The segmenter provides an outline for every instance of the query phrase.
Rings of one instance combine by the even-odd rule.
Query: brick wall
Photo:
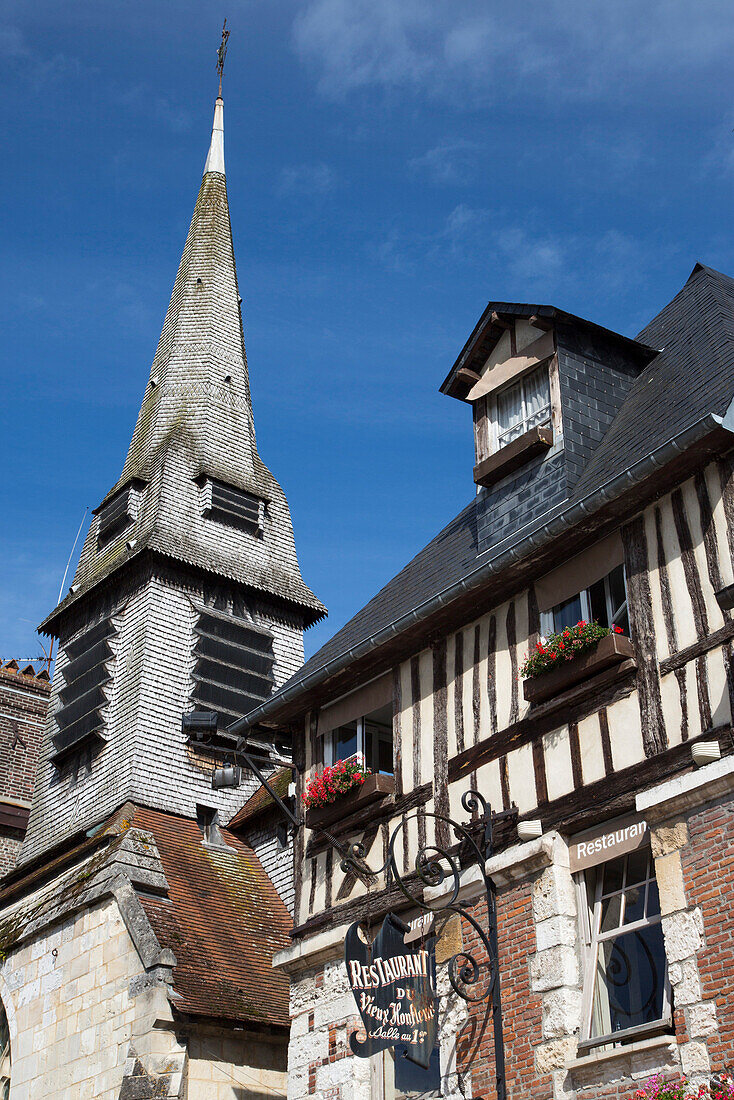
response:
[[[731,976],[734,971],[734,913],[730,900],[734,891],[734,802],[727,796],[690,815],[687,822],[689,843],[681,849],[681,863],[688,906],[700,912],[703,919],[703,943],[697,953],[697,959],[701,990],[701,1003],[697,1011],[700,1016],[711,1017],[707,1027],[706,1020],[698,1029],[704,1031],[712,1069],[716,1071],[734,1065],[734,1001],[731,996]]]
[[[546,1100],[554,1094],[550,1075],[538,1076],[535,1061],[535,1048],[542,1043],[542,1001],[540,995],[531,990],[530,959],[536,950],[532,884],[527,880],[500,891],[497,895],[499,956],[501,960],[502,999],[508,1100]],[[485,1004],[473,1005],[459,1042],[459,1071],[471,1075],[472,1095],[487,1100],[496,1098],[496,1076],[492,1017]],[[465,921],[464,932],[464,950],[481,960],[486,957],[478,936]],[[483,928],[487,927],[486,901],[481,900],[471,912]]]
[[[45,671],[37,673],[30,664],[21,670],[14,660],[0,667],[0,876],[10,871],[15,865],[25,831],[26,811],[31,802],[50,694],[50,684]]]

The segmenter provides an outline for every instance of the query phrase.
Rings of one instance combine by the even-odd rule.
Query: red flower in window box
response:
[[[543,639],[542,643],[536,643],[535,652],[527,655],[520,669],[521,676],[530,679],[540,676],[559,665],[563,661],[572,661],[595,647],[601,639],[613,633],[618,634],[623,633],[620,627],[615,624],[611,629],[601,626],[596,622],[579,621],[574,627],[568,627]]]
[[[332,766],[325,766],[322,772],[318,772],[312,777],[302,798],[304,805],[309,809],[324,806],[334,802],[354,788],[362,785],[371,773],[370,769],[365,768],[359,759],[340,760]]]

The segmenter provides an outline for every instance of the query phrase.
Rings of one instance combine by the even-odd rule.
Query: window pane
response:
[[[603,579],[590,587],[588,591],[589,595],[590,609],[591,619],[597,621],[601,627],[609,627],[610,625],[608,618],[607,605],[604,581]]]
[[[603,865],[603,871],[604,877],[602,891],[604,895],[620,890],[623,884],[623,877],[625,857],[623,856],[615,859],[611,860]]]
[[[529,375],[524,380],[526,409],[526,429],[547,422],[550,418],[550,398],[548,368],[541,368]]]
[[[620,935],[611,940],[600,942],[594,997],[594,1007],[592,1025],[592,1037],[654,1021],[662,1017],[664,1000],[665,956],[661,924],[657,923],[637,931]]]
[[[627,858],[627,869],[626,884],[628,887],[641,882],[645,881],[648,875],[648,864],[649,850],[646,846],[629,854]]]
[[[611,601],[613,612],[626,602],[625,584],[624,577],[624,569],[623,565],[619,565],[610,573],[608,578]]]
[[[497,398],[498,418],[498,429],[501,442],[508,442],[523,432],[522,404],[522,385],[519,383],[499,393]]]
[[[660,908],[658,888],[656,881],[652,880],[648,885],[647,904],[647,917],[655,916],[660,914]]]
[[[577,595],[554,608],[553,612],[554,628],[556,632],[561,631],[567,627],[575,626],[581,618],[582,613],[580,595]]]
[[[367,767],[374,772],[390,775],[394,773],[393,758],[392,729],[376,723],[365,721],[366,763]]]
[[[358,741],[357,740],[357,723],[353,722],[334,731],[333,735],[334,739],[334,753],[333,762],[346,759],[353,755],[357,752]]]
[[[621,903],[622,895],[618,893],[606,898],[602,901],[601,908],[600,931],[603,933],[608,932],[618,927],[621,922]]]
[[[645,914],[645,885],[643,883],[628,889],[625,893],[625,905],[624,924],[630,924],[642,920]]]

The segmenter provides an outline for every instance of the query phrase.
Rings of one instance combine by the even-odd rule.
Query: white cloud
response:
[[[473,173],[480,147],[477,143],[463,140],[440,144],[426,151],[423,155],[410,159],[408,164],[411,169],[426,173],[433,183],[439,185],[453,186],[468,182]]]
[[[30,48],[21,29],[15,26],[7,24],[0,27],[0,56],[7,65],[17,70],[22,69],[23,78],[29,89],[36,92],[46,91],[62,79],[79,75],[85,70],[78,58],[59,52],[49,56]]]
[[[278,184],[278,190],[281,195],[292,195],[311,196],[324,194],[332,190],[336,184],[336,175],[332,168],[322,162],[313,164],[304,164],[284,167],[281,171]]]
[[[364,87],[409,88],[427,94],[454,98],[506,99],[514,93],[541,92],[559,99],[613,95],[618,99],[636,98],[642,86],[678,83],[696,71],[708,80],[711,66],[718,62],[726,74],[734,38],[729,0],[699,0],[694,9],[686,0],[650,0],[646,4],[617,0],[602,4],[579,0],[538,0],[512,5],[491,0],[309,0],[302,0],[292,28],[295,52],[315,71],[321,92],[335,98]]]

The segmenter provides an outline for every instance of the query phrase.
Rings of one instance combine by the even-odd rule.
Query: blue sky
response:
[[[553,303],[632,336],[676,293],[697,259],[734,274],[732,183],[734,179],[734,17],[728,0],[497,3],[493,0],[228,0],[227,7],[185,0],[0,3],[0,81],[4,161],[0,247],[3,370],[0,561],[0,657],[39,654],[34,627],[55,604],[67,558],[85,507],[95,507],[120,473],[163,319],[203,168],[216,89],[214,57],[225,13],[232,31],[225,83],[227,176],[260,451],[289,495],[303,575],[331,610],[330,619],[305,635],[310,654],[472,498],[470,410],[437,390],[489,298]]]

